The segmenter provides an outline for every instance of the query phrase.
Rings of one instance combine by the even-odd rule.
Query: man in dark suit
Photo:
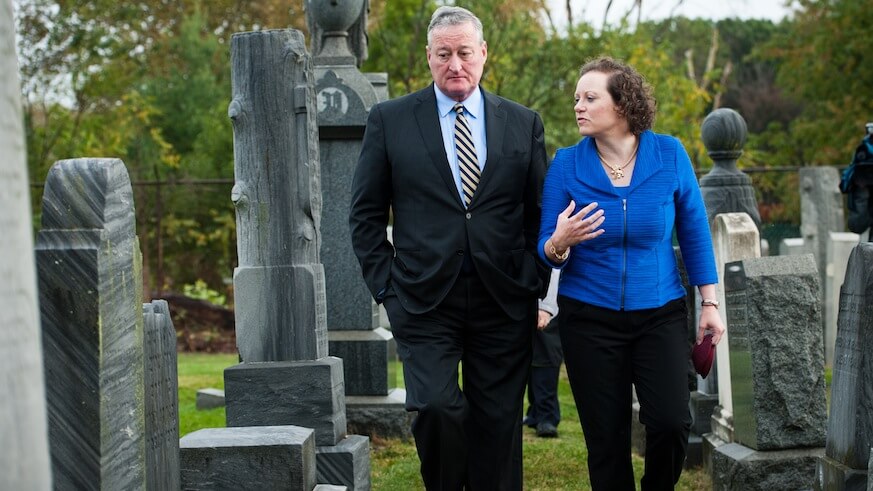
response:
[[[428,489],[521,489],[521,408],[531,357],[531,338],[536,325],[537,299],[548,281],[549,269],[537,263],[535,248],[539,228],[541,188],[546,165],[543,124],[538,114],[522,106],[484,91],[478,86],[488,54],[480,20],[466,9],[442,6],[434,12],[428,30],[427,60],[435,83],[421,91],[375,105],[370,112],[352,188],[350,219],[352,242],[366,282],[376,301],[385,304],[404,370],[408,410],[418,413],[412,428],[420,458],[422,479]],[[393,213],[393,245],[388,238],[389,208]],[[462,367],[463,391],[458,386],[458,363]]]

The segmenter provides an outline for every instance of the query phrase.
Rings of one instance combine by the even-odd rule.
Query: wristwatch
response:
[[[717,310],[719,307],[720,303],[718,300],[712,299],[703,299],[700,304],[702,307],[705,306],[712,306],[716,308]]]

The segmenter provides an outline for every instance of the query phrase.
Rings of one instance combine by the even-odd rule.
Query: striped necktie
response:
[[[469,205],[480,179],[480,171],[475,147],[473,143],[472,134],[466,118],[464,115],[464,105],[458,102],[453,109],[456,113],[454,133],[454,138],[462,184],[463,197],[465,205]]]

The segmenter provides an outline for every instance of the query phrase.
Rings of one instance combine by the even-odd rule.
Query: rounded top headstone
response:
[[[737,111],[729,108],[719,108],[709,114],[704,120],[701,127],[701,135],[708,154],[713,160],[736,159],[742,154],[742,150],[746,142],[748,132],[745,120]]]
[[[312,13],[314,18],[321,28],[328,32],[340,32],[347,31],[354,23],[360,15],[364,0],[307,0],[307,4]]]

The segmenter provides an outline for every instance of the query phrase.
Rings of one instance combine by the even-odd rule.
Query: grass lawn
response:
[[[559,389],[562,417],[558,438],[546,439],[536,437],[532,429],[524,428],[524,466],[525,490],[532,491],[582,490],[590,489],[585,462],[586,452],[575,406],[572,399],[566,374],[562,371]],[[195,401],[197,390],[210,387],[223,389],[223,369],[238,363],[238,357],[234,354],[200,354],[180,353],[178,357],[180,434],[184,435],[201,428],[212,427],[223,427],[225,423],[225,412],[223,408],[201,411],[196,410]],[[400,491],[423,490],[418,470],[418,460],[413,441],[381,440],[371,441],[372,487],[375,491]],[[700,469],[684,472],[676,489],[692,491],[711,489],[709,478]],[[633,459],[637,480],[642,475],[643,459],[635,455]],[[397,370],[398,375],[402,376],[402,370]]]

